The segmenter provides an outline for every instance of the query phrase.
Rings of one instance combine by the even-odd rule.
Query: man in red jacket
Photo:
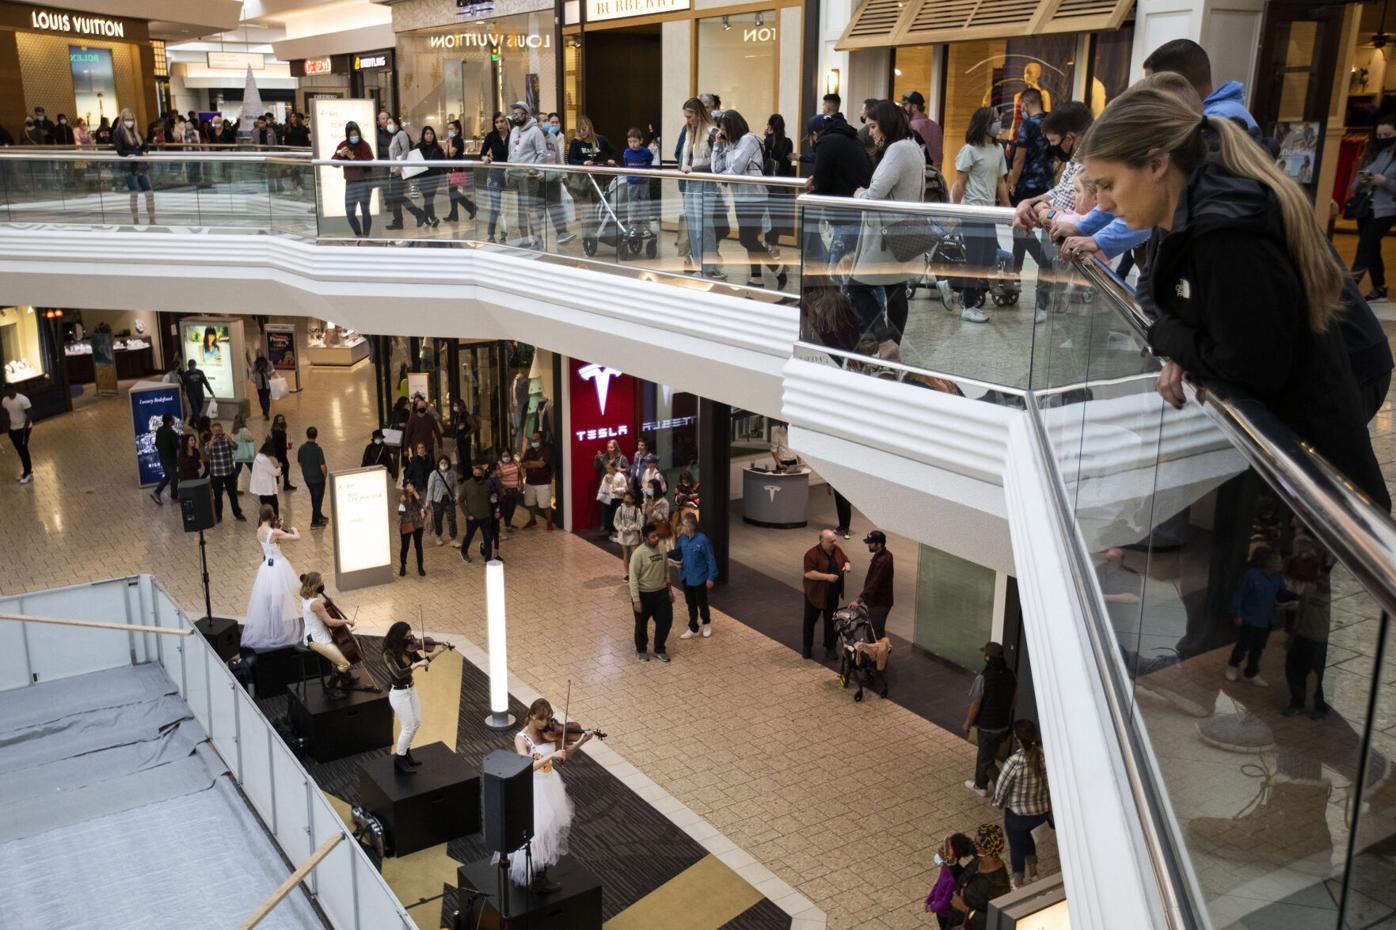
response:
[[[804,608],[802,654],[805,659],[812,658],[813,633],[821,612],[823,616],[825,659],[830,660],[836,659],[832,614],[838,607],[843,588],[844,577],[853,567],[836,542],[836,534],[831,528],[820,531],[819,543],[805,553],[803,563]]]

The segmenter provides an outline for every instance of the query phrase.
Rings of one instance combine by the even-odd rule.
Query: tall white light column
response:
[[[508,676],[504,571],[504,562],[493,558],[485,566],[485,580],[487,609],[490,694],[490,713],[485,719],[486,726],[494,730],[506,730],[514,726],[516,720],[509,712]]]

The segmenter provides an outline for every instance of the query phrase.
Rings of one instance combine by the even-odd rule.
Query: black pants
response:
[[[1014,272],[1021,272],[1024,261],[1025,254],[1031,252],[1040,266],[1044,264],[1032,247],[1037,244],[1036,233],[1032,232],[1025,233],[1015,229],[1013,233],[1013,244],[1012,251]],[[1040,195],[1046,191],[1025,189],[1013,191],[1012,202],[1016,207],[1023,201]]]
[[[485,518],[467,517],[466,531],[461,550],[463,560],[467,557],[477,529],[481,534],[482,538],[483,555],[487,562],[493,557],[493,550],[495,521],[492,516]]]
[[[453,500],[445,498],[433,505],[433,529],[436,536],[440,537],[443,533],[443,522],[448,523],[450,539],[455,539],[458,531],[455,504]]]
[[[623,503],[623,499],[617,499],[608,503],[603,506],[603,524],[602,528],[606,537],[614,536],[616,532],[614,526],[615,515]]]
[[[1367,217],[1357,220],[1359,239],[1353,263],[1352,274],[1360,281],[1363,271],[1369,274],[1371,285],[1375,288],[1385,288],[1385,271],[1382,253],[1382,239],[1396,222],[1396,216],[1391,217]]]
[[[242,515],[237,498],[237,472],[222,476],[214,476],[210,475],[209,479],[213,492],[216,521],[221,522],[223,515],[223,496],[226,492],[232,514],[236,517],[241,517]]]
[[[279,454],[277,459],[281,468],[282,482],[282,488],[288,490],[295,489],[290,480],[291,470],[287,452],[283,452]]]
[[[162,458],[160,462],[163,473],[162,479],[153,492],[155,497],[160,497],[164,489],[168,485],[171,491],[171,499],[177,499],[179,482],[177,464],[174,459],[166,460]],[[24,457],[27,461],[27,450]],[[10,436],[13,440],[13,431]]]
[[[473,219],[477,211],[476,205],[469,197],[465,196],[460,187],[453,185],[448,185],[448,200],[451,207],[445,220],[454,222],[458,219],[458,207],[464,207],[468,215]]]
[[[423,559],[423,534],[424,528],[419,527],[411,533],[401,533],[400,562],[400,569],[405,569],[408,552],[410,544],[415,544],[417,566],[419,571],[424,570]]]
[[[699,631],[699,618],[704,626],[710,625],[711,619],[708,601],[708,591],[706,584],[692,585],[684,584],[683,589],[689,617],[688,629],[695,633]]]
[[[269,411],[271,399],[271,392],[269,388],[257,389],[257,394],[259,403],[264,419],[269,417]]]
[[[768,190],[767,207],[771,222],[772,229],[765,233],[765,241],[768,246],[777,246],[782,235],[790,236],[794,233],[795,210],[794,203],[795,191],[791,188],[773,187]]]
[[[975,788],[986,789],[990,781],[997,780],[998,765],[1008,741],[1009,729],[988,729],[978,728],[976,732],[977,746],[974,780]]]
[[[32,472],[32,464],[28,447],[29,441],[30,427],[18,430],[8,430],[9,437],[20,457],[23,470],[21,477],[29,476]],[[167,475],[173,473],[173,467],[166,470]]]
[[[277,495],[273,494],[271,495],[259,495],[259,500],[261,504],[272,508],[274,514],[279,516],[279,500]]]
[[[372,221],[371,211],[371,201],[373,186],[371,181],[359,180],[357,181],[347,181],[345,185],[345,211],[348,222],[355,236],[371,236]],[[362,225],[356,216],[356,210],[362,214]]]
[[[761,275],[760,264],[762,256],[769,257],[769,251],[762,237],[762,219],[764,212],[764,202],[756,203],[739,203],[736,208],[739,242],[747,250],[750,267],[750,278],[759,279]]]
[[[810,658],[812,654],[813,638],[816,624],[821,614],[823,615],[823,643],[826,650],[831,650],[834,646],[834,634],[832,618],[833,608],[822,609],[813,605],[805,597],[804,604],[802,655],[806,658]]]
[[[1311,672],[1315,675],[1314,710],[1320,710],[1326,707],[1323,690],[1323,677],[1326,665],[1327,642],[1312,640],[1302,636],[1294,636],[1286,656],[1285,673],[1290,693],[1290,707],[1302,710],[1305,706],[1308,676]]]
[[[989,288],[988,275],[992,273],[997,263],[998,243],[996,227],[991,223],[971,221],[963,228],[964,243],[967,261],[966,276],[958,282],[962,290],[964,305],[968,307],[976,307]]]
[[[419,183],[419,190],[423,198],[422,217],[429,221],[437,220],[435,204],[435,199],[438,189],[438,184],[433,182]]]
[[[393,175],[388,181],[385,201],[392,215],[392,223],[397,227],[403,226],[402,213],[404,208],[413,215],[419,226],[423,224],[426,218],[424,211],[418,208],[408,200],[407,194],[409,187],[407,180]]]
[[[326,486],[325,482],[306,482],[312,505],[312,521],[316,523],[326,522],[322,509]]]
[[[860,328],[860,335],[873,335],[879,342],[890,340],[900,345],[907,323],[909,312],[905,283],[899,282],[885,286],[865,284],[850,280],[848,294]],[[886,305],[886,320],[881,319],[883,311],[883,299]]]
[[[851,503],[842,495],[836,490],[832,490],[837,514],[837,530],[841,533],[847,532],[851,526],[851,518],[852,512]]]
[[[1247,658],[1243,676],[1248,679],[1255,677],[1258,673],[1260,659],[1270,634],[1270,628],[1253,627],[1244,624],[1239,628],[1237,640],[1227,664],[1233,667],[1239,666],[1243,658]]]
[[[1058,252],[1045,232],[1032,231],[1026,232],[1015,229],[1013,233],[1013,251],[1015,272],[1021,273],[1024,253],[1030,254],[1038,265],[1035,308],[1046,310],[1050,302],[1053,273]]]
[[[665,645],[673,620],[672,604],[670,600],[670,593],[667,587],[657,591],[640,593],[641,611],[635,614],[635,625],[634,640],[637,653],[646,653],[648,646],[648,621],[653,618],[655,625],[654,650],[656,654],[666,653]]]

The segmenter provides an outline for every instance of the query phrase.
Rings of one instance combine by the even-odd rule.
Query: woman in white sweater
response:
[[[753,177],[763,177],[764,148],[762,141],[750,128],[739,112],[730,109],[723,112],[718,121],[718,132],[712,155],[712,169],[714,173]],[[769,251],[763,239],[762,226],[768,192],[764,185],[745,183],[729,185],[735,207],[740,241],[747,252],[750,268],[749,287],[763,287],[760,267],[763,259],[770,259]],[[787,281],[787,271],[780,263],[769,263],[777,282],[777,290],[784,291]]]
[[[714,183],[705,181],[681,181],[691,263],[706,277],[720,279],[725,277],[714,263],[718,257],[715,229],[712,221],[718,196]],[[684,173],[699,172],[709,174],[712,170],[712,138],[715,133],[715,128],[707,109],[697,97],[685,101],[683,112],[686,125],[685,141],[681,149],[680,169]]]
[[[879,343],[900,343],[909,313],[905,282],[921,270],[898,261],[887,247],[882,232],[885,227],[905,218],[906,214],[881,213],[869,210],[863,212],[859,243],[849,287],[849,296],[863,334],[871,333]],[[891,101],[882,100],[868,112],[867,125],[871,136],[877,144],[876,165],[868,187],[855,192],[855,198],[921,203],[924,195],[925,161],[923,149],[910,129],[905,112]]]
[[[263,443],[252,465],[251,476],[248,489],[250,493],[258,496],[261,503],[271,507],[274,515],[279,516],[279,504],[277,494],[277,482],[282,473],[271,438],[269,436]]]

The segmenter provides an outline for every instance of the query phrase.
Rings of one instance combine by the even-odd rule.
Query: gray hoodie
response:
[[[530,117],[523,125],[511,128],[508,141],[508,162],[512,164],[555,164],[555,159],[549,149],[543,132],[534,118]]]

